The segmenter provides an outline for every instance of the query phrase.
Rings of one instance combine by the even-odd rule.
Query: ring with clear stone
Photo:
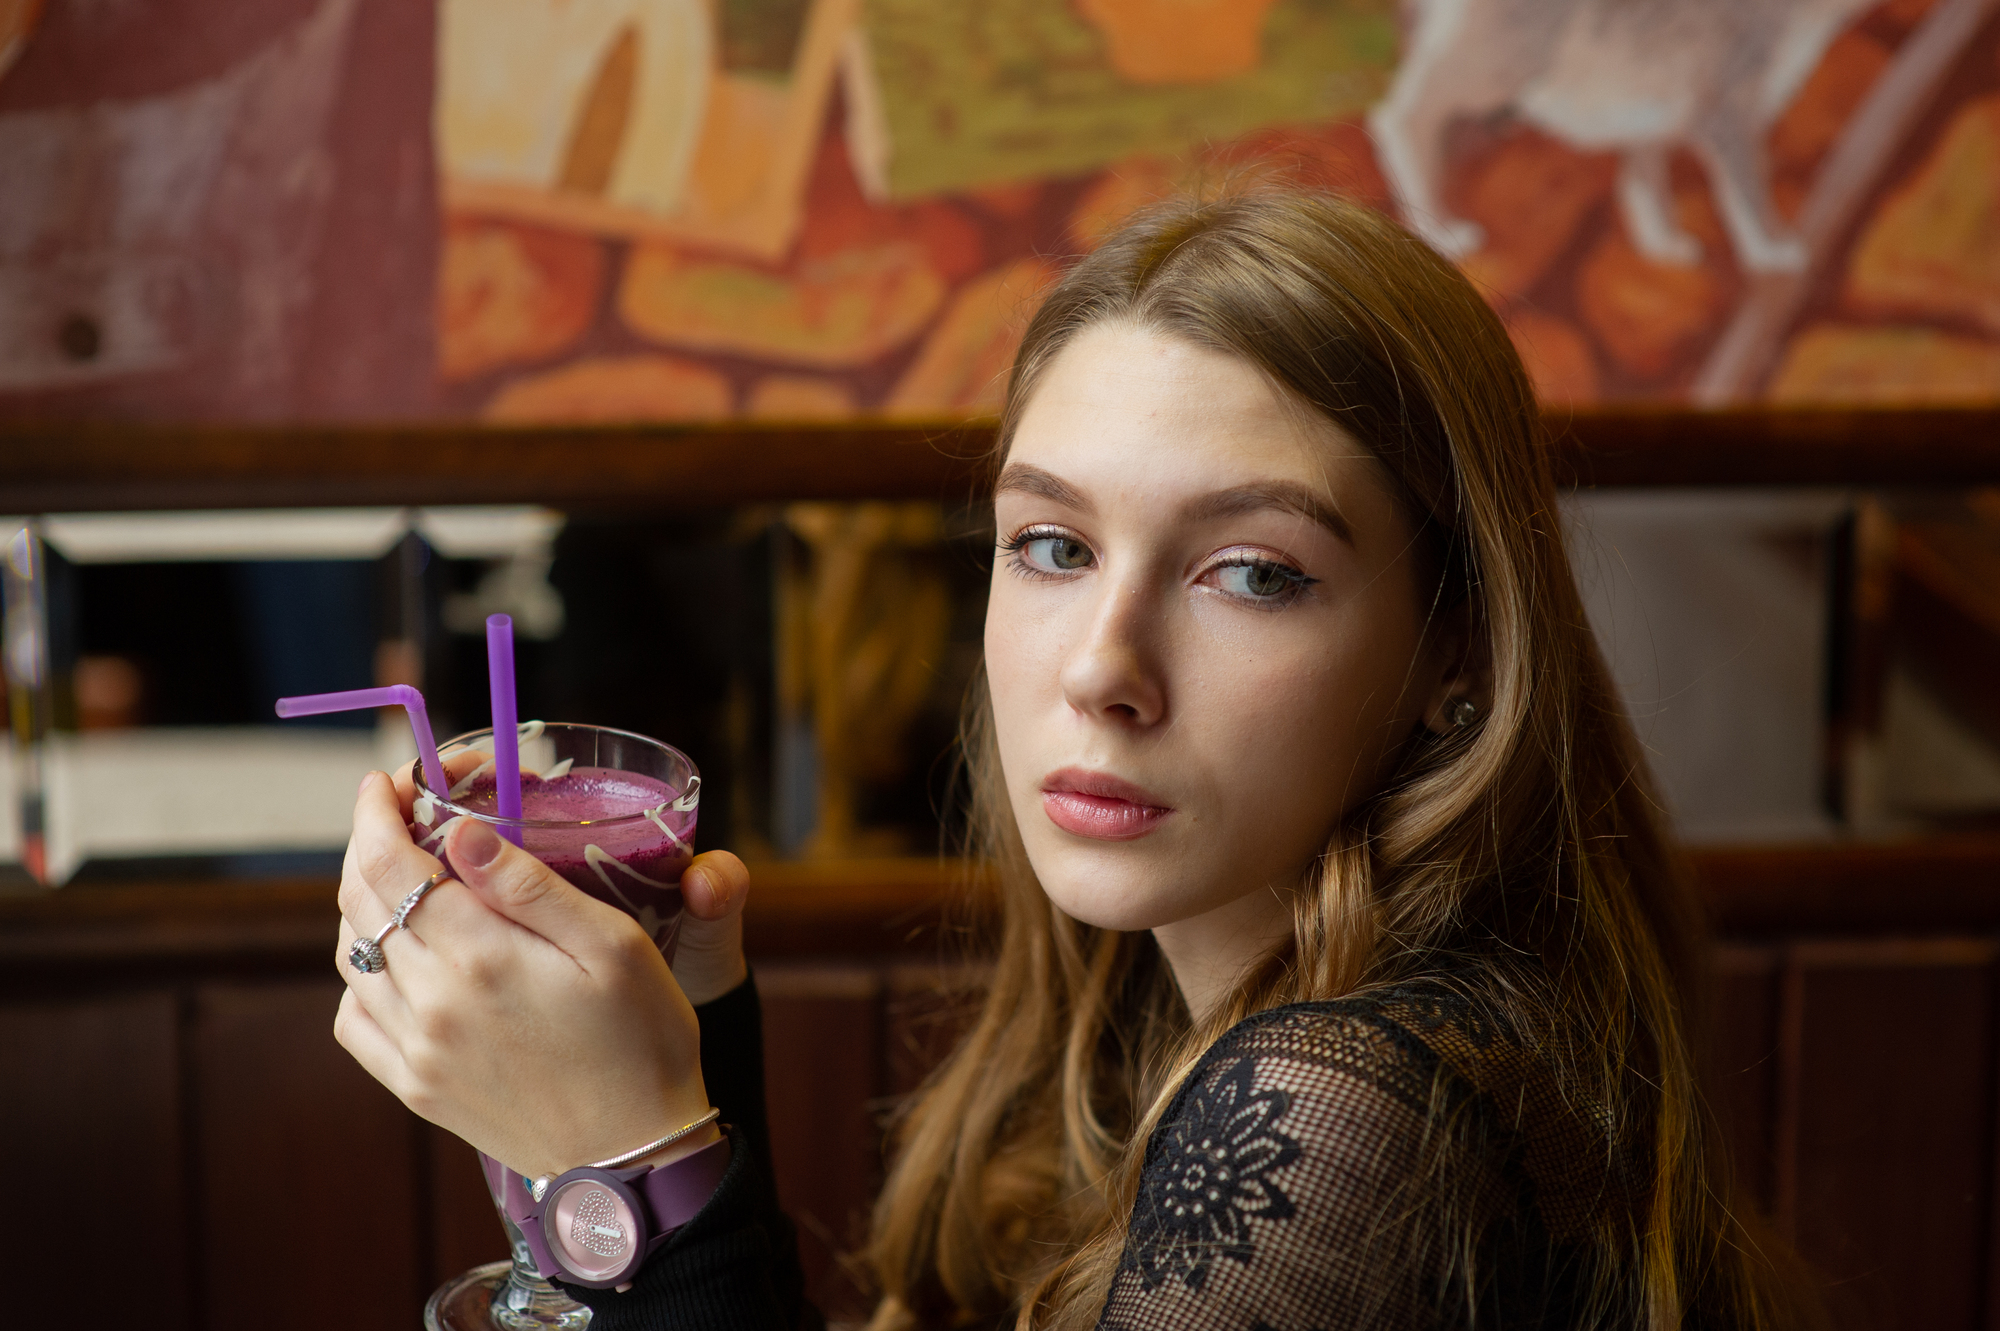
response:
[[[386,959],[380,943],[394,930],[408,927],[407,921],[416,906],[430,890],[453,876],[448,869],[441,869],[408,894],[397,907],[390,921],[371,938],[356,938],[350,946],[348,957],[349,966],[365,975],[386,971]]]

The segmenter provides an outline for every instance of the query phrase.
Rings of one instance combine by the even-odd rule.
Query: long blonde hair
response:
[[[1636,1214],[1600,1236],[1588,1302],[1602,1317],[1667,1331],[1692,1314],[1746,1327],[1790,1324],[1794,1309],[1771,1262],[1731,1209],[1689,1042],[1697,927],[1643,769],[1573,583],[1532,388],[1500,322],[1457,271],[1380,214],[1326,196],[1271,193],[1165,206],[1142,217],[1070,269],[1030,323],[1011,378],[994,466],[1045,369],[1081,329],[1116,320],[1235,355],[1368,447],[1388,470],[1421,537],[1435,611],[1457,608],[1480,639],[1491,671],[1491,706],[1479,724],[1444,739],[1413,735],[1392,778],[1343,822],[1297,901],[1292,937],[1204,1021],[1193,1022],[1149,935],[1095,929],[1054,910],[1037,882],[1004,795],[985,690],[977,689],[965,726],[974,850],[996,866],[1001,908],[997,957],[978,1022],[907,1110],[865,1254],[882,1291],[874,1331],[945,1326],[1089,1327],[1115,1274],[1146,1140],[1176,1088],[1211,1041],[1249,1012],[1442,975],[1530,1029],[1561,1028],[1573,1053],[1561,1070],[1578,1096],[1604,1108],[1616,1143],[1645,1177]]]

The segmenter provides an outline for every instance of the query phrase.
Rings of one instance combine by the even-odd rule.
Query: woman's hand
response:
[[[726,994],[747,980],[748,970],[742,947],[741,915],[749,885],[748,870],[737,856],[724,850],[697,854],[684,874],[681,886],[686,908],[672,966],[673,975],[691,1004],[698,1007]],[[442,758],[448,779],[456,783],[491,758],[480,750],[462,750]],[[392,779],[405,823],[411,823],[416,790],[409,766]],[[412,836],[420,841],[427,830],[412,827]]]
[[[556,1172],[630,1149],[701,1116],[709,1107],[699,1068],[698,1029],[689,1000],[644,932],[627,915],[586,895],[473,819],[453,820],[444,842],[460,881],[441,883],[382,945],[388,969],[364,975],[346,965],[347,948],[358,933],[372,936],[390,919],[397,904],[441,865],[412,842],[406,827],[411,791],[373,772],[362,782],[339,897],[343,920],[336,964],[348,987],[335,1022],[335,1038],[409,1107],[524,1175]],[[690,984],[726,990],[742,978],[739,917],[748,877],[736,857],[712,852],[691,864],[682,945]],[[677,1145],[677,1155],[713,1139],[713,1129]]]

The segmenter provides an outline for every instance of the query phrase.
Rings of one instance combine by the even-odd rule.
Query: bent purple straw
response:
[[[408,685],[393,686],[281,698],[276,702],[276,713],[281,719],[397,705],[405,708],[421,759],[427,784],[438,798],[448,797],[450,788],[436,746],[423,697],[417,689]]]

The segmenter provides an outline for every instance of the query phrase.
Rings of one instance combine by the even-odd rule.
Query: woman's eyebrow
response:
[[[1190,522],[1237,516],[1266,509],[1283,510],[1317,523],[1351,547],[1356,543],[1350,525],[1324,498],[1307,486],[1287,481],[1269,481],[1249,484],[1211,493],[1191,502],[1183,512]]]
[[[1005,467],[995,486],[995,494],[1014,492],[1035,495],[1085,514],[1094,514],[1094,506],[1083,493],[1050,472],[1026,463],[1010,463]]]

